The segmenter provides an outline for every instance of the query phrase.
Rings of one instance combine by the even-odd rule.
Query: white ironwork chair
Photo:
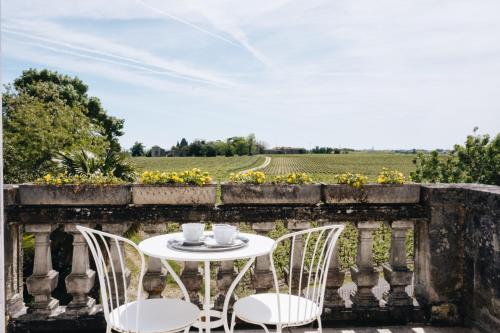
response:
[[[155,333],[178,332],[183,330],[187,333],[191,325],[199,319],[200,311],[195,305],[189,302],[189,297],[186,301],[179,299],[162,298],[154,299],[142,299],[143,286],[142,285],[145,272],[145,260],[144,256],[135,243],[125,238],[85,227],[77,226],[78,230],[82,233],[90,249],[96,265],[100,286],[102,305],[107,326],[106,332],[110,333],[112,329],[119,332]],[[137,297],[135,301],[129,301],[127,294],[127,289],[130,285],[126,277],[122,272],[126,272],[125,254],[122,249],[125,244],[129,245],[136,251],[140,261],[140,270],[137,285]],[[165,261],[164,264],[168,271],[172,272],[171,267]],[[183,282],[176,280],[179,285]],[[184,285],[180,287],[185,291]]]
[[[236,317],[246,322],[262,326],[266,333],[270,333],[266,325],[275,325],[278,333],[284,328],[306,325],[317,320],[320,333],[322,332],[321,317],[328,271],[335,247],[340,234],[345,227],[341,225],[332,225],[291,233],[277,239],[270,255],[271,268],[274,280],[275,292],[251,295],[240,299],[234,304],[230,328],[231,333],[234,331]],[[282,267],[282,271],[289,269],[284,274],[288,286],[280,286],[275,263],[276,249],[281,245],[289,247],[290,253],[289,264]],[[302,253],[301,258],[294,258],[294,253]],[[296,248],[296,243],[303,248]]]

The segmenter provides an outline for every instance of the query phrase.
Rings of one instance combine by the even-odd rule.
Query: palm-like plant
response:
[[[125,181],[134,181],[136,176],[135,169],[126,159],[126,155],[109,149],[104,156],[97,156],[93,153],[82,149],[82,150],[67,153],[59,152],[53,160],[61,171],[66,173],[69,175],[85,175],[87,176],[99,174],[107,175],[111,175]]]

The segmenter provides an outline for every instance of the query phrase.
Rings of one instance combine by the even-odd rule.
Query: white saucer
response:
[[[234,239],[232,243],[228,244],[220,244],[216,243],[215,238],[210,236],[205,238],[204,243],[207,247],[218,248],[225,248],[240,247],[245,244],[245,242],[238,238]]]

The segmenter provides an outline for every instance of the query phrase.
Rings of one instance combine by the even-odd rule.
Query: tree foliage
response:
[[[31,181],[54,169],[51,159],[57,151],[64,150],[68,151],[78,149],[91,149],[97,153],[104,152],[108,144],[103,136],[96,134],[99,130],[98,126],[92,123],[79,107],[71,107],[58,100],[45,102],[24,93],[18,94],[8,91],[4,94],[2,108],[4,148],[4,182],[13,183]]]
[[[229,138],[225,141],[219,140],[215,141],[195,140],[190,143],[184,138],[174,146],[171,148],[174,156],[195,156],[200,157],[229,156],[240,155],[238,156],[248,155],[261,154],[265,148],[264,144],[257,141],[254,134],[251,134],[246,137],[233,137]]]
[[[500,134],[497,134],[492,140],[488,134],[483,135],[477,134],[477,128],[475,128],[473,134],[468,136],[464,145],[455,145],[453,150],[449,153],[441,156],[438,151],[434,151],[427,155],[420,153],[414,161],[416,165],[416,169],[411,175],[412,180],[416,182],[449,183],[476,183],[500,185]]]
[[[135,157],[141,156],[145,156],[145,146],[141,143],[136,141],[130,150],[132,156]]]
[[[2,103],[2,114],[4,125],[3,131],[4,143],[4,181],[12,183],[32,181],[54,170],[55,166],[51,161],[57,151],[71,151],[83,149],[91,151],[99,155],[104,154],[107,149],[115,150],[119,149],[117,137],[122,135],[123,121],[106,115],[98,99],[87,95],[87,87],[81,80],[46,70],[40,70],[31,69],[26,71],[10,85],[5,86]]]
[[[117,151],[121,150],[118,141],[118,137],[123,135],[123,128],[124,120],[113,117],[108,115],[102,106],[100,100],[96,97],[87,96],[88,86],[82,82],[79,78],[60,74],[58,72],[46,70],[29,69],[23,72],[21,76],[14,80],[13,86],[18,93],[23,93],[36,98],[45,103],[49,103],[55,101],[59,101],[70,107],[78,107],[90,119],[92,123],[98,126],[100,132],[107,140],[112,149]]]

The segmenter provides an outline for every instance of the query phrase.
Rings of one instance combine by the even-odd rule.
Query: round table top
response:
[[[183,251],[170,248],[167,245],[168,240],[182,238],[182,233],[179,232],[151,237],[139,243],[139,249],[148,256],[162,259],[182,261],[224,261],[249,258],[265,255],[270,253],[274,244],[274,240],[268,237],[254,234],[240,233],[240,235],[249,239],[248,244],[244,247],[237,249],[225,251],[211,252],[195,252]],[[205,232],[206,236],[212,232]]]

